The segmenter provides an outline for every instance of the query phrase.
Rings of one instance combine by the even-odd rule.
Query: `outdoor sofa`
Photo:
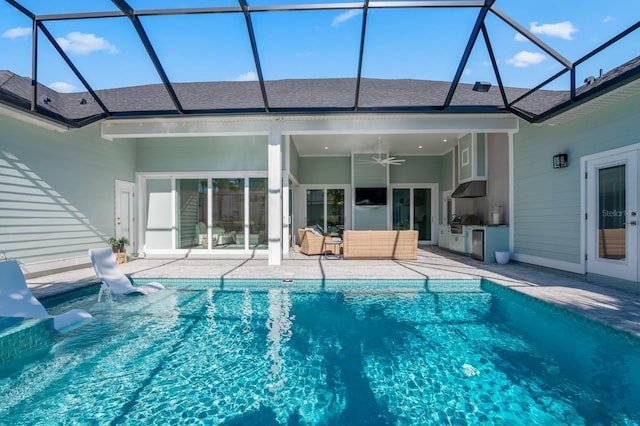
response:
[[[390,259],[411,260],[417,258],[418,230],[345,230],[343,236],[343,259]]]

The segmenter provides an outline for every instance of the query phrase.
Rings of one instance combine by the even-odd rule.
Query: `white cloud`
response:
[[[17,27],[5,31],[2,35],[3,38],[15,39],[21,37],[29,36],[32,32],[32,28],[22,27]]]
[[[468,68],[466,68],[463,73],[466,76],[470,76],[472,73],[472,69]]]
[[[94,34],[75,32],[70,32],[65,39],[65,37],[58,37],[56,40],[64,51],[80,55],[86,55],[96,51],[105,50],[109,53],[116,53],[118,52],[117,48],[104,38],[95,36]]]
[[[343,13],[334,18],[334,19],[331,26],[336,27],[353,18],[363,13],[362,12],[361,10],[350,10],[348,11]]]
[[[520,68],[524,68],[541,63],[542,61],[546,59],[546,56],[540,53],[535,52],[521,51],[513,57],[507,61],[507,63]]]
[[[70,93],[74,91],[76,87],[69,83],[63,82],[54,82],[48,85],[48,87],[60,93]]]
[[[561,38],[567,40],[573,40],[573,34],[579,30],[573,26],[573,24],[569,21],[559,22],[561,23],[549,24],[540,24],[539,26],[537,22],[532,22],[530,25],[530,29],[532,33],[546,35],[552,37],[556,37]]]
[[[615,18],[609,15],[604,18],[602,22],[604,23],[608,23],[614,21],[615,19]]]
[[[527,41],[528,39],[520,33],[516,33],[515,38],[514,36],[515,41],[522,42]]]
[[[254,81],[258,80],[258,76],[256,72],[251,71],[246,73],[245,73],[238,76],[233,80],[235,81]]]

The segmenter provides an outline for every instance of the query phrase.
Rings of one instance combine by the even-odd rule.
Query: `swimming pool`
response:
[[[636,339],[501,288],[491,282],[471,281],[331,282],[250,282],[164,281],[167,290],[148,296],[118,298],[112,303],[97,303],[95,293],[47,308],[54,314],[72,306],[87,309],[97,319],[88,325],[59,337],[52,350],[0,371],[0,420],[10,424],[149,424],[306,425],[571,424],[640,424],[640,345]]]

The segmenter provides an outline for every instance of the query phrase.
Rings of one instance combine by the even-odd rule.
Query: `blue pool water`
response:
[[[51,351],[0,369],[0,424],[153,424],[294,425],[419,425],[466,424],[623,425],[640,424],[640,345],[638,340],[483,281],[365,283],[219,283],[166,281],[168,289],[152,295],[118,298],[112,303],[98,303],[95,292],[48,308],[53,314],[74,307],[85,308],[95,316],[94,322],[59,337]]]

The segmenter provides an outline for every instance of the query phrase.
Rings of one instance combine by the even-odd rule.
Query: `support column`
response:
[[[282,181],[282,233],[283,237],[282,254],[284,258],[288,258],[292,237],[290,234],[290,225],[291,221],[290,210],[290,204],[292,201],[290,198],[289,177],[290,173],[290,135],[286,135],[284,139],[283,154],[284,152],[284,163]]]
[[[283,220],[282,207],[282,158],[281,135],[281,121],[279,119],[271,124],[268,139],[268,265],[280,265],[282,262],[282,248],[283,244],[282,239]]]

